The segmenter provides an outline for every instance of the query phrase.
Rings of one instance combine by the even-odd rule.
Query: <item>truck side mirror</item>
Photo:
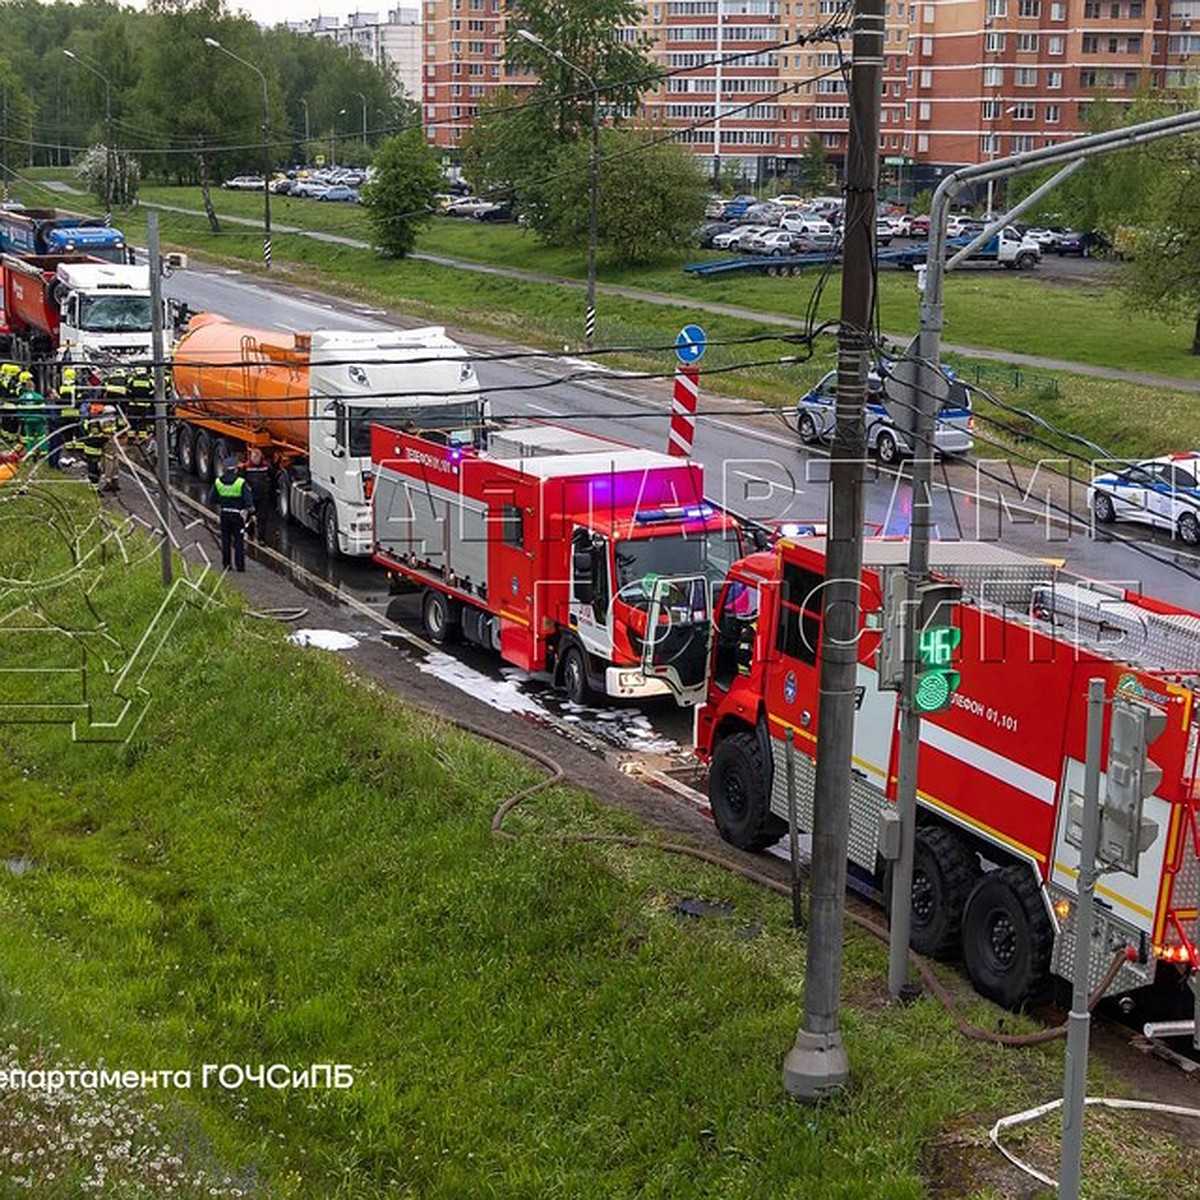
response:
[[[345,453],[344,449],[338,442],[337,438],[333,435],[329,434],[324,434],[322,440],[323,447],[335,457],[342,457]]]

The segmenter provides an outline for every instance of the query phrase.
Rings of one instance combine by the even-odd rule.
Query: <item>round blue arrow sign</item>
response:
[[[706,335],[703,329],[697,325],[687,325],[678,334],[676,342],[678,359],[685,364],[690,364],[698,361],[704,354],[706,347]]]

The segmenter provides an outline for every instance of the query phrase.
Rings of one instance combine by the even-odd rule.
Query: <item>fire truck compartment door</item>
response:
[[[646,631],[642,649],[642,669],[647,678],[656,678],[666,683],[681,704],[698,702],[705,694],[710,633],[712,628],[708,579],[704,575],[657,577],[651,586]]]

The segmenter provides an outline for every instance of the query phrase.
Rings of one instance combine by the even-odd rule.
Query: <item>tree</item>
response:
[[[671,251],[689,244],[703,215],[705,175],[696,157],[678,143],[663,141],[661,131],[649,128],[607,130],[602,134],[598,197],[598,237],[607,258],[620,265],[637,265],[655,261]],[[591,143],[579,140],[560,148],[547,175],[528,191],[526,209],[531,224],[545,241],[560,246],[578,246],[586,242],[589,212],[588,168]]]
[[[613,123],[638,108],[641,96],[654,82],[657,72],[649,55],[653,40],[643,35],[628,41],[621,40],[626,30],[638,27],[646,12],[639,0],[515,0],[508,8],[506,60],[510,68],[527,69],[540,81],[533,90],[533,102],[545,101],[559,141],[566,142],[589,135],[593,103],[601,103]],[[516,29],[526,29],[544,44],[539,46],[516,36]],[[580,71],[585,72],[602,92],[597,96],[592,94]]]
[[[441,185],[442,175],[435,153],[427,144],[421,129],[411,129],[400,135],[386,140],[375,155],[373,179],[363,188],[362,197],[374,234],[375,244],[380,253],[392,257],[405,257],[414,247],[418,230],[429,220],[433,210],[434,198]]]
[[[798,164],[798,172],[802,191],[808,194],[815,195],[823,193],[830,183],[831,174],[824,146],[819,136],[813,134],[806,139]]]
[[[529,105],[513,93],[504,91],[490,104],[482,106],[479,114],[463,137],[461,145],[463,174],[475,192],[497,200],[524,199],[527,192],[542,177],[549,173],[557,148],[552,113],[545,105]]]

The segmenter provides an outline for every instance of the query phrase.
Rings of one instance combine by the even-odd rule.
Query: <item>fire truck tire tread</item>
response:
[[[178,427],[176,442],[176,453],[181,469],[185,474],[194,476],[196,471],[195,448],[195,430],[187,424],[182,424]]]
[[[591,692],[588,684],[587,665],[584,653],[580,647],[571,644],[563,653],[559,672],[560,685],[568,698],[574,704],[586,705],[591,698]]]
[[[331,501],[325,504],[322,514],[322,536],[327,556],[332,559],[339,559],[342,555],[337,520],[336,506]]]
[[[914,873],[910,933],[910,947],[921,955],[939,960],[954,960],[960,955],[962,943],[962,922],[967,901],[980,876],[979,858],[958,834],[946,827],[934,826],[917,830],[914,851]],[[885,885],[885,899],[890,915],[891,895],[891,870],[889,865]]]
[[[714,754],[710,775],[709,795],[715,822],[722,836],[737,848],[750,851],[764,850],[777,842],[786,830],[786,823],[771,812],[766,765],[759,738],[751,731],[734,733],[722,741]]]
[[[1017,1011],[1039,1001],[1049,987],[1053,934],[1032,869],[1019,863],[991,871],[981,878],[968,899],[963,921],[963,954],[967,970],[976,990],[999,1005]]]
[[[286,523],[291,519],[291,478],[289,472],[285,469],[280,469],[276,474],[275,480],[276,496],[276,509],[281,522]]]

